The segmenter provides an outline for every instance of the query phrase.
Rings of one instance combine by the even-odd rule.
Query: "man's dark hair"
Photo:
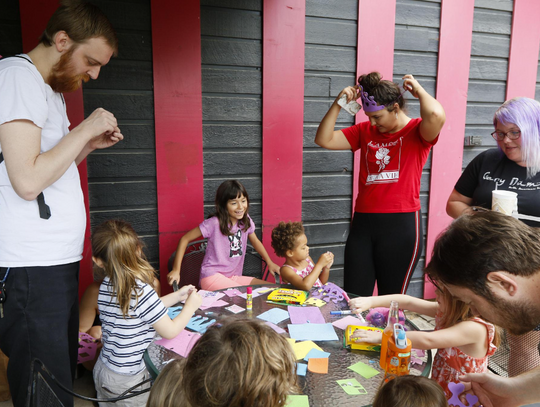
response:
[[[486,285],[488,273],[495,271],[504,271],[517,276],[527,277],[540,272],[540,229],[530,227],[513,217],[492,211],[484,211],[469,215],[463,215],[452,223],[437,239],[434,246],[432,257],[425,271],[432,278],[443,283],[471,289],[474,293],[491,299],[491,293]]]
[[[71,40],[78,44],[82,43],[91,38],[102,37],[114,51],[115,56],[118,51],[118,40],[115,32],[110,22],[103,12],[96,6],[92,4],[76,0],[63,0],[60,6],[54,13],[50,19],[45,30],[40,38],[40,43],[48,46],[52,46],[54,42],[54,35],[60,31],[65,31]]]

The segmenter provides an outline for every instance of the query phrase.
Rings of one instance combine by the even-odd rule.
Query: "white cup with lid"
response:
[[[512,215],[513,210],[517,212],[517,193],[511,191],[501,190],[492,190],[492,210],[503,213],[507,215]]]

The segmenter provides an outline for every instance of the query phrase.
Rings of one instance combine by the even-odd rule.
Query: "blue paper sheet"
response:
[[[215,319],[210,319],[207,317],[203,317],[199,315],[196,315],[191,318],[186,327],[187,328],[191,330],[196,331],[202,334],[206,331],[209,326],[213,325],[216,321]]]
[[[271,322],[275,324],[279,324],[280,322],[285,320],[289,318],[289,312],[283,309],[279,308],[273,308],[259,315],[257,317],[266,321]]]
[[[314,348],[310,350],[304,359],[306,361],[307,361],[311,358],[328,358],[330,355],[330,353],[318,350]]]
[[[298,376],[305,376],[307,372],[307,364],[301,363],[297,363],[297,368],[296,372]]]
[[[289,324],[288,327],[290,337],[299,340],[326,341],[339,340],[339,339],[331,323],[321,324],[310,323],[306,324]]]

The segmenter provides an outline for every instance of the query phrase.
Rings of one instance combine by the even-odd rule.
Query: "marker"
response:
[[[338,311],[330,311],[330,314],[333,315],[349,315],[353,314],[353,311],[351,310],[342,310]]]
[[[252,310],[252,287],[247,287],[246,292],[246,309],[248,310]]]
[[[350,302],[350,299],[345,291],[343,291],[344,298],[348,301],[346,302]]]

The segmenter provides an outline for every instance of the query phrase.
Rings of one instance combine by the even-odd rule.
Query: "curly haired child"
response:
[[[334,259],[334,255],[330,252],[323,253],[315,265],[309,254],[309,248],[307,244],[307,240],[302,223],[298,222],[281,222],[272,230],[272,240],[271,244],[277,256],[285,258],[285,262],[281,268],[280,273],[283,281],[292,284],[296,289],[309,290],[313,287],[320,287],[328,281],[330,268]]]

